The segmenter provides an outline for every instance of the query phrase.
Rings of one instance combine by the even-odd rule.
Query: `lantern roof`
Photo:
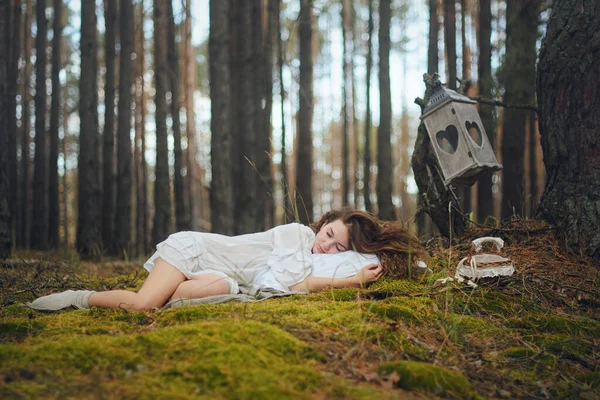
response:
[[[449,102],[459,102],[463,103],[476,104],[477,102],[462,94],[457,92],[454,90],[446,88],[438,79],[434,84],[434,88],[429,101],[424,109],[420,119],[422,119],[426,117],[434,111],[438,109],[444,105]]]

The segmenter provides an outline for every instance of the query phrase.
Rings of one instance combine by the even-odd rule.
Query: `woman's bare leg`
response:
[[[204,274],[190,280],[185,281],[179,285],[169,300],[169,301],[183,299],[192,299],[224,294],[229,294],[231,290],[230,283],[223,277],[217,274]]]
[[[117,290],[93,293],[88,300],[89,307],[118,308],[122,308],[132,310],[149,310],[155,307],[161,307],[173,294],[181,283],[185,281],[186,277],[178,270],[173,266],[160,258],[155,261],[153,268],[138,293],[124,290]]]

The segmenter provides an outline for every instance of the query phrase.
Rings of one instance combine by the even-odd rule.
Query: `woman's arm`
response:
[[[371,264],[363,268],[354,276],[345,278],[333,278],[309,276],[303,281],[297,284],[290,286],[289,289],[293,291],[307,291],[309,292],[321,290],[328,287],[334,288],[357,287],[362,287],[379,279],[384,269],[379,265],[375,264]]]

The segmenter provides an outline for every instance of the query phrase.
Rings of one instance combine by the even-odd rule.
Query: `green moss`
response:
[[[22,319],[15,320],[8,322],[0,323],[0,343],[22,340],[28,336],[36,334],[44,329],[45,325],[38,321],[21,318]]]
[[[570,357],[582,357],[593,353],[594,347],[590,341],[579,339],[579,338],[564,334],[541,334],[533,337],[532,339],[536,344],[545,349],[545,350],[558,355]]]
[[[539,352],[535,350],[530,348],[518,347],[512,347],[505,350],[504,354],[507,358],[514,359],[521,359],[530,358],[535,356],[539,354]]]
[[[335,301],[355,301],[360,297],[361,289],[351,288],[342,288],[340,289],[333,289],[327,290],[310,295],[311,300],[321,300],[328,301],[326,300]]]
[[[600,322],[590,319],[582,317],[568,317],[557,315],[545,315],[529,314],[522,318],[509,320],[506,325],[516,328],[544,333],[555,333],[573,335],[589,335],[593,337],[600,337]]]
[[[394,320],[415,321],[419,320],[415,314],[414,310],[410,309],[409,307],[397,305],[384,304],[380,304],[374,303],[369,307],[369,311],[381,316],[387,318]]]
[[[397,279],[383,278],[373,284],[369,286],[369,290],[374,290],[388,292],[393,292],[397,294],[402,294],[406,295],[426,290],[426,286],[414,280],[404,279]]]
[[[378,371],[381,376],[386,377],[393,373],[397,374],[397,379],[396,386],[408,390],[418,390],[449,397],[465,399],[478,399],[479,397],[472,387],[468,379],[459,372],[454,371],[427,363],[411,361],[396,361],[383,364],[379,367]]]

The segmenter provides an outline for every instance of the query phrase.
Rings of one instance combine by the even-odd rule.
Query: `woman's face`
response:
[[[348,226],[343,223],[341,219],[338,219],[323,225],[320,230],[316,235],[315,242],[312,251],[314,253],[325,253],[332,254],[350,250],[349,235],[349,231]]]

